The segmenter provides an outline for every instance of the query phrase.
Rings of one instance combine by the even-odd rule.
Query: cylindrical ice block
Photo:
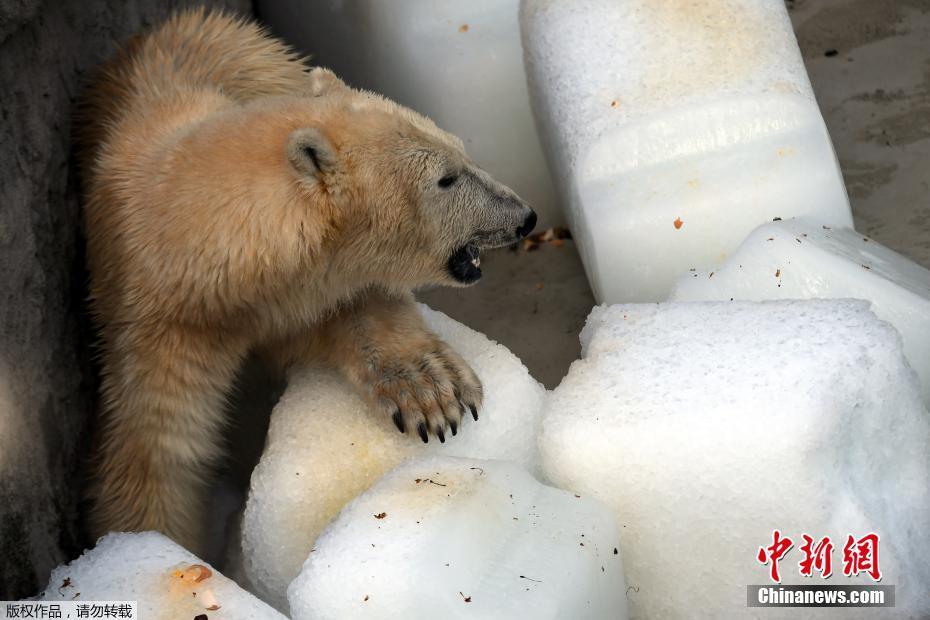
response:
[[[463,138],[469,156],[499,180],[512,188],[537,211],[539,229],[564,223],[540,145],[529,106],[518,25],[518,0],[429,0],[353,0],[310,2],[303,0],[260,0],[257,4],[261,16],[281,36],[312,56],[312,63],[332,69],[354,87],[376,91],[433,119],[440,127]]]
[[[599,302],[658,301],[666,298],[676,278],[691,268],[710,269],[723,262],[753,228],[773,218],[804,215],[831,226],[853,225],[842,177],[782,0],[581,0],[570,2],[522,0],[520,18],[531,97],[541,137],[592,287]]]

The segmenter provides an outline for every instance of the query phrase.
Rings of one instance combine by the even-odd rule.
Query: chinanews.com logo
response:
[[[880,563],[880,536],[872,531],[859,537],[849,534],[842,543],[841,567],[837,567],[845,577],[868,576],[875,584],[861,585],[840,584],[822,585],[781,585],[783,565],[779,562],[787,559],[796,542],[777,529],[773,531],[771,544],[759,547],[756,557],[758,563],[768,567],[768,578],[774,585],[747,585],[747,605],[751,607],[894,607],[894,585],[876,585],[882,578]],[[806,577],[818,576],[825,581],[834,574],[834,550],[840,551],[828,535],[818,539],[803,532],[800,540],[804,542],[797,549],[801,557],[796,566],[800,575]]]

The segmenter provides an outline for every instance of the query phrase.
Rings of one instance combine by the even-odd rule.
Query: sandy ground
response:
[[[930,0],[786,0],[816,94],[840,160],[858,229],[930,268]],[[550,389],[556,386],[581,351],[577,336],[594,301],[573,242],[567,240],[562,247],[544,245],[534,252],[501,250],[482,257],[483,279],[472,288],[431,290],[418,294],[420,300],[504,344],[522,359],[532,374]],[[209,560],[222,567],[223,518],[241,508],[250,472],[259,457],[270,411],[282,388],[253,363],[238,393],[229,445],[234,446],[233,461],[213,490],[215,525]]]
[[[797,0],[791,13],[813,86],[840,160],[858,229],[930,268],[930,3],[926,0],[855,0],[851,1]],[[827,58],[824,51],[836,49],[838,55]]]

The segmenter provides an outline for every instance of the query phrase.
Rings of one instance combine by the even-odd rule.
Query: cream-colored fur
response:
[[[103,71],[91,87],[80,117],[92,303],[102,350],[102,408],[92,491],[94,531],[158,529],[194,550],[201,545],[203,488],[219,455],[225,400],[241,360],[258,348],[285,364],[319,360],[338,366],[380,414],[392,418],[399,429],[422,439],[456,432],[463,412],[478,413],[482,386],[466,363],[425,327],[412,304],[411,288],[426,283],[461,285],[478,279],[477,249],[511,243],[527,233],[535,219],[529,207],[467,159],[460,141],[421,116],[373,94],[352,90],[326,69],[307,70],[301,59],[249,21],[195,10],[177,15],[151,33],[135,38]]]

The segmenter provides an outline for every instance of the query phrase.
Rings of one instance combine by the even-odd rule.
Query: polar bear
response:
[[[481,277],[479,251],[510,244],[526,236],[536,223],[533,210],[469,159],[460,140],[436,127],[430,120],[375,94],[351,89],[325,68],[308,70],[302,59],[249,20],[198,10],[179,13],[156,29],[131,41],[90,85],[79,119],[92,309],[98,331],[102,366],[100,415],[93,472],[91,525],[96,535],[113,530],[159,530],[192,549],[200,548],[204,487],[220,451],[225,399],[242,360],[252,351],[263,351],[282,365],[322,361],[338,368],[378,413],[421,441],[456,433],[465,412],[477,418],[483,394],[479,380],[460,356],[426,328],[413,304],[411,289],[422,284],[470,285]]]

